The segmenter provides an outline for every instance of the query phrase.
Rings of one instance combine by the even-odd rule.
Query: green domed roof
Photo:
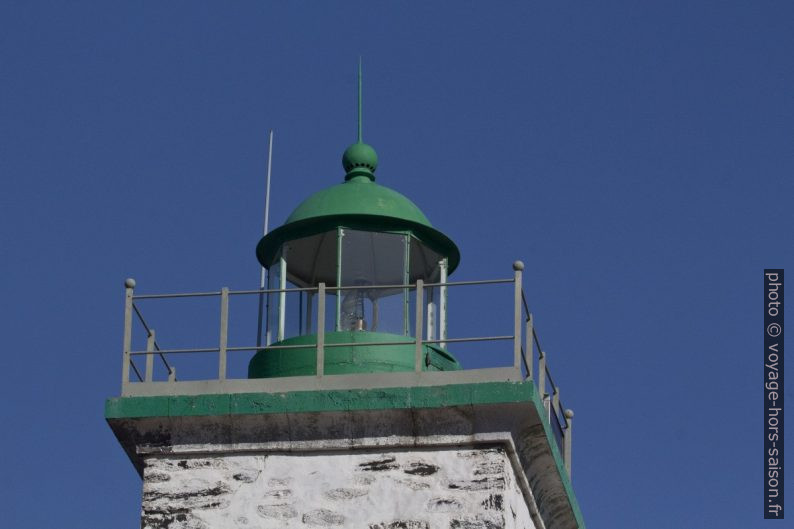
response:
[[[332,215],[367,215],[384,216],[416,223],[431,227],[431,223],[418,207],[408,198],[396,191],[365,179],[355,178],[350,181],[333,186],[315,193],[302,202],[291,214],[285,222],[287,224],[307,219]]]
[[[271,265],[279,248],[284,242],[321,233],[341,226],[370,231],[409,231],[421,241],[449,259],[449,272],[453,271],[459,263],[459,250],[452,240],[434,228],[422,211],[410,200],[398,192],[374,182],[374,170],[377,164],[377,156],[371,146],[358,142],[346,151],[343,160],[347,173],[345,182],[317,192],[306,199],[293,211],[284,224],[262,238],[257,246],[257,256],[261,264],[267,268]]]

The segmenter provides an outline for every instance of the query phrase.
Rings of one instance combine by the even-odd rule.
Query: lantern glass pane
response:
[[[324,282],[328,287],[336,286],[337,250],[337,231],[334,230],[286,242],[283,250],[288,257],[288,279],[295,285],[301,287],[317,286],[320,282]]]
[[[406,244],[407,236],[403,234],[372,232],[344,229],[342,236],[341,269],[341,286],[351,286],[364,287],[368,285],[403,285],[406,280]],[[406,310],[404,288],[370,289],[365,288],[341,291],[340,311],[340,330],[362,330],[403,334],[405,327],[405,316]]]

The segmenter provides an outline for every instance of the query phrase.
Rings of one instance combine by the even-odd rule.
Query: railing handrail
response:
[[[220,347],[213,348],[191,348],[169,349],[159,349],[155,351],[140,350],[128,352],[132,356],[138,356],[166,354],[203,353],[220,352]],[[429,340],[423,338],[422,343],[428,344],[449,343],[462,343],[488,341],[513,340],[514,335],[499,335],[497,336],[435,339]],[[241,351],[251,351],[263,349],[273,350],[310,348],[316,347],[316,343],[257,346],[230,346],[225,349],[230,352]],[[410,340],[382,342],[352,342],[326,343],[325,347],[381,346],[410,345],[415,344],[415,339]]]
[[[190,292],[155,294],[133,294],[133,300],[185,298],[194,297],[208,297],[221,296],[222,291],[207,291],[203,292]],[[363,285],[326,286],[326,291],[355,290],[392,289],[416,289],[416,283],[409,283],[405,284]],[[295,288],[272,289],[229,290],[227,295],[245,295],[299,292],[317,292],[319,287],[293,287]],[[425,288],[442,286],[447,287],[514,283],[514,278],[505,279],[479,280],[472,280],[449,282],[424,283]]]

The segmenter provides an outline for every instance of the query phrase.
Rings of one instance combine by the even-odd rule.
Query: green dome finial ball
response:
[[[374,171],[377,169],[378,159],[376,152],[370,145],[360,142],[353,144],[345,150],[342,159],[342,163],[343,167],[347,173],[347,179],[360,175],[367,176],[374,181]]]

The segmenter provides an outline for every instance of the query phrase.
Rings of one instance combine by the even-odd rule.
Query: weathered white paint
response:
[[[502,448],[492,447],[414,449],[369,451],[355,450],[328,452],[219,454],[190,456],[169,454],[146,458],[144,472],[143,527],[149,529],[207,529],[221,528],[262,529],[335,527],[372,529],[535,529],[508,456]]]

